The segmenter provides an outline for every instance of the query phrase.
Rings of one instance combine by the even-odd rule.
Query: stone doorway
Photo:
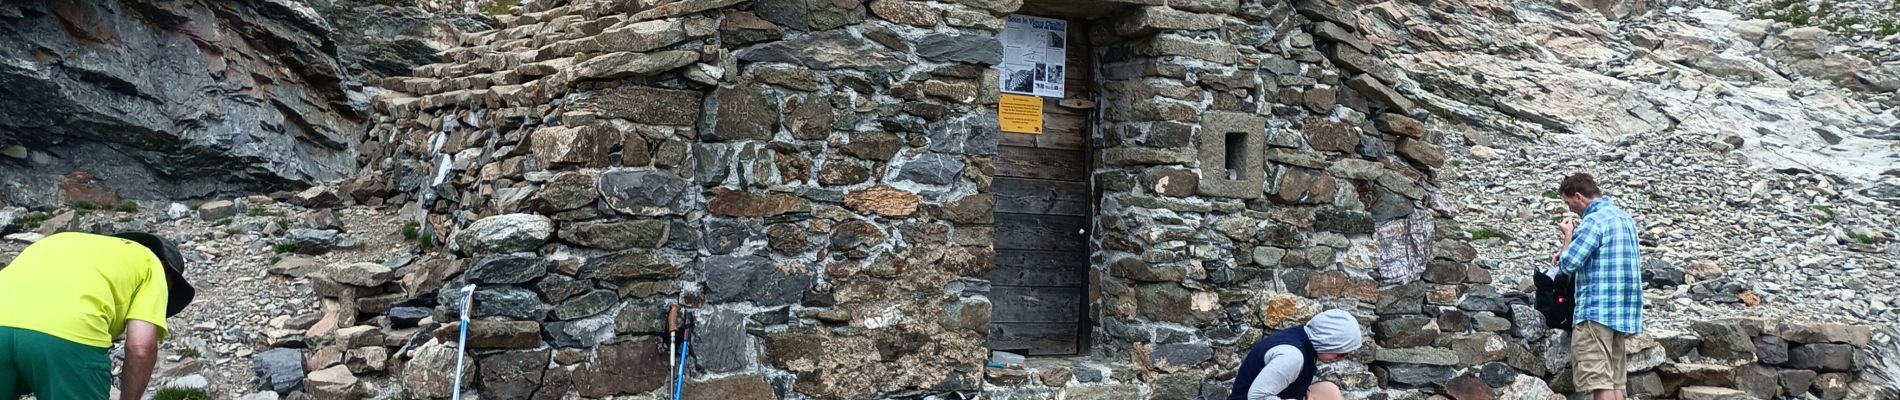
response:
[[[1085,353],[1091,328],[1087,279],[1091,249],[1089,240],[1094,203],[1089,184],[1090,140],[1095,109],[1089,22],[1081,18],[1062,18],[1059,9],[1033,13],[1034,6],[1025,3],[1025,15],[1065,19],[1069,24],[1064,97],[1044,99],[1044,134],[1038,135],[1002,132],[992,187],[995,196],[994,235],[997,254],[995,269],[985,277],[992,282],[992,329],[989,341],[990,349],[1029,355],[1072,355]]]

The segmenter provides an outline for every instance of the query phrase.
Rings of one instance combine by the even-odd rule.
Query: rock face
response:
[[[355,143],[364,115],[351,107],[341,83],[349,73],[338,63],[332,25],[312,10],[294,1],[196,1],[170,2],[127,0],[83,3],[10,3],[0,6],[0,14],[13,16],[0,38],[8,50],[0,53],[0,92],[35,94],[0,100],[0,148],[23,146],[30,162],[0,164],[0,183],[26,189],[4,191],[7,203],[46,205],[63,203],[66,197],[47,185],[30,185],[26,182],[56,182],[75,170],[90,173],[101,186],[130,198],[157,198],[259,192],[342,178],[355,167]]]

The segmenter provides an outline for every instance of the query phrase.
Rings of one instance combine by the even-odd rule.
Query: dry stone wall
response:
[[[406,77],[386,78],[362,146],[362,170],[342,185],[341,196],[358,203],[406,208],[435,254],[395,268],[370,264],[335,267],[315,277],[327,313],[304,334],[324,380],[303,388],[324,398],[368,395],[335,369],[397,377],[409,398],[445,398],[453,367],[455,290],[474,283],[472,386],[486,397],[547,399],[651,395],[667,387],[664,310],[683,304],[697,322],[686,392],[742,399],[910,398],[954,393],[1002,398],[1186,398],[1227,393],[1240,356],[1254,340],[1331,307],[1352,310],[1368,330],[1366,349],[1325,371],[1358,398],[1538,398],[1563,385],[1567,359],[1562,331],[1547,331],[1519,288],[1493,279],[1433,186],[1431,172],[1448,162],[1425,113],[1402,93],[1411,80],[1382,60],[1341,6],[1307,1],[1102,1],[1083,4],[1114,9],[1088,32],[1099,77],[1091,154],[1096,207],[1089,292],[1092,333],[1084,357],[1032,360],[1026,368],[985,368],[992,304],[986,274],[994,264],[997,71],[1003,17],[1023,6],[1013,1],[790,1],[689,0],[673,2],[538,2]],[[1737,374],[1776,375],[1792,391],[1846,390],[1865,342],[1754,324],[1723,324],[1694,336],[1665,336],[1632,347],[1644,361],[1636,376],[1662,397],[1722,387],[1767,391]],[[1787,359],[1738,356],[1777,350],[1788,341]],[[1750,367],[1690,363],[1706,356]]]

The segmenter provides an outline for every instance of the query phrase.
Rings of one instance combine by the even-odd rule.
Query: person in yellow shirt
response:
[[[166,318],[177,314],[195,297],[195,290],[183,276],[183,258],[169,241],[148,233],[132,232],[109,235],[69,232],[52,235],[24,249],[11,263],[0,269],[0,400],[14,400],[31,393],[41,400],[99,400],[108,398],[111,384],[111,359],[108,351],[116,337],[125,339],[125,362],[120,384],[121,399],[140,400],[148,385],[157,359],[158,342],[168,333]]]

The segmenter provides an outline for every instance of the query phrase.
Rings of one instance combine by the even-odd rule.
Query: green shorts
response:
[[[111,363],[107,349],[86,346],[35,331],[0,326],[0,399],[13,400],[27,394],[35,394],[39,400],[93,400],[108,399],[111,382]]]

